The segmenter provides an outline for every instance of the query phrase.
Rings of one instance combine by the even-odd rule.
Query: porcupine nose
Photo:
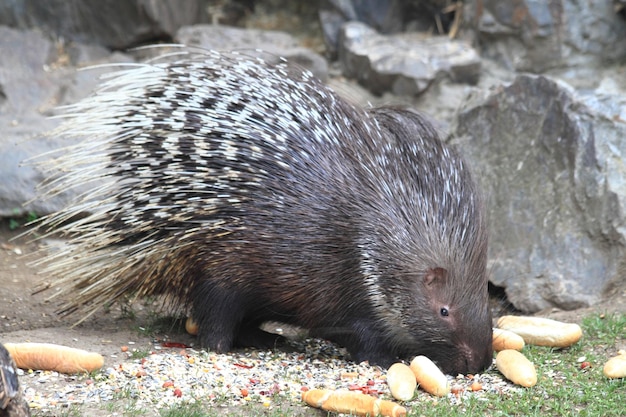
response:
[[[491,366],[493,359],[493,352],[491,342],[481,346],[471,346],[464,343],[460,350],[462,353],[462,362],[461,367],[465,369],[465,373],[480,373]]]

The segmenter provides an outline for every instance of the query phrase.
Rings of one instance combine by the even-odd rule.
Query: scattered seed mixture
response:
[[[302,404],[301,395],[306,390],[316,388],[353,390],[391,400],[384,369],[366,363],[356,364],[348,360],[346,351],[328,342],[316,339],[307,339],[300,342],[291,342],[294,352],[249,350],[236,353],[220,354],[194,349],[178,343],[154,343],[154,350],[143,357],[134,359],[138,352],[131,348],[121,347],[116,366],[104,368],[96,374],[71,376],[47,371],[20,371],[20,381],[25,391],[25,397],[32,409],[50,410],[83,404],[103,404],[110,401],[125,398],[135,401],[137,407],[153,409],[168,408],[178,403],[200,401],[208,406],[238,406],[252,401],[271,408],[275,401],[290,401],[294,404]],[[451,402],[462,402],[464,397],[489,392],[504,392],[517,389],[494,374],[482,374],[469,378],[461,375],[452,381]],[[428,394],[422,393],[412,401],[419,401],[431,398]]]

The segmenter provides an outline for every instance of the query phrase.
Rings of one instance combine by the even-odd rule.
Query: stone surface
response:
[[[604,62],[617,60],[626,56],[626,43],[622,41],[626,36],[626,23],[623,17],[617,13],[612,1],[606,0],[592,2],[572,0],[473,0],[465,2],[464,14],[466,26],[473,31],[477,41],[481,44],[483,54],[500,62],[513,70],[540,73],[552,68],[586,65],[597,65]]]
[[[382,33],[394,33],[400,31],[403,26],[404,10],[402,2],[398,0],[385,1],[369,0],[362,1],[356,0],[329,0],[321,5],[319,13],[320,23],[323,32],[325,43],[330,55],[335,56],[339,48],[341,27],[345,23],[349,21],[355,21],[362,22],[369,26]]]
[[[344,75],[355,78],[373,93],[378,94],[389,91],[399,95],[418,95],[425,91],[432,83],[441,78],[447,78],[455,82],[475,84],[479,78],[481,63],[479,55],[467,42],[451,40],[444,36],[429,36],[416,32],[391,35],[382,35],[366,25],[358,22],[348,22],[342,28],[339,55]]]
[[[37,139],[37,134],[47,127],[51,127],[54,123],[45,117],[57,99],[58,88],[54,79],[44,70],[56,60],[54,44],[35,31],[21,31],[0,27],[0,68],[0,88],[2,92],[0,100],[0,179],[0,215],[9,216],[22,213],[22,204],[34,197],[34,184],[41,181],[42,177],[39,171],[30,167],[19,167],[22,161],[32,156],[34,152],[43,152],[47,150],[46,144]],[[41,207],[29,206],[33,210]]]
[[[424,0],[414,1],[392,0],[383,1],[375,0],[329,0],[321,2],[319,9],[319,21],[326,46],[327,55],[335,59],[340,46],[340,34],[342,25],[348,22],[361,22],[371,27],[380,33],[389,34],[404,32],[420,32],[442,34],[447,33],[454,24],[458,5],[449,0]]]
[[[48,33],[52,33],[70,40],[83,43],[93,43],[103,45],[113,49],[125,49],[149,42],[172,39],[175,32],[180,26],[196,23],[208,22],[207,6],[212,2],[208,0],[162,0],[158,1],[144,0],[48,0],[44,1],[32,0],[13,1],[9,0],[0,0],[0,24],[23,29],[36,28]]]
[[[33,158],[48,151],[69,145],[62,138],[48,137],[42,134],[57,125],[59,121],[52,118],[55,107],[73,102],[86,95],[97,85],[99,74],[112,70],[102,68],[76,72],[75,67],[108,62],[128,61],[132,59],[119,54],[113,54],[101,48],[76,44],[67,49],[63,49],[37,31],[11,29],[0,25],[0,86],[0,179],[0,216],[18,216],[30,210],[41,214],[57,210],[66,202],[69,195],[60,196],[47,201],[36,200],[36,185],[43,180],[45,173],[38,167],[28,162]]]
[[[481,92],[470,98],[460,111],[451,136],[475,168],[487,198],[491,233],[490,240],[491,282],[505,288],[509,300],[518,308],[528,313],[551,307],[570,309],[590,305],[598,301],[610,280],[614,278],[626,244],[625,212],[626,204],[626,143],[623,139],[626,134],[626,99],[618,96],[579,96],[568,86],[541,76],[518,76],[512,84],[498,88],[491,93]]]

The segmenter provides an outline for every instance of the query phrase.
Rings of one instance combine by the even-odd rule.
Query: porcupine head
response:
[[[385,365],[420,354],[428,356],[448,373],[478,372],[491,364],[491,317],[489,313],[486,270],[487,242],[485,221],[479,193],[460,155],[439,140],[435,129],[418,112],[399,108],[360,109],[346,102],[305,71],[297,75],[283,64],[271,64],[240,56],[214,53],[173,63],[156,63],[114,74],[93,97],[73,106],[60,134],[89,138],[58,160],[65,172],[60,180],[52,181],[48,193],[85,184],[86,178],[104,181],[64,210],[42,221],[42,227],[54,226],[72,236],[68,250],[55,253],[46,262],[49,272],[60,277],[56,286],[73,296],[61,309],[67,311],[102,306],[126,294],[165,294],[190,311],[199,328],[200,344],[221,353],[239,345],[272,346],[276,338],[257,329],[267,320],[291,322],[346,346],[355,360]],[[75,215],[87,211],[93,214],[73,221]]]
[[[368,354],[357,358],[389,365],[396,357],[411,360],[417,353],[429,357],[446,373],[476,373],[490,366],[492,361],[491,332],[492,321],[488,303],[487,274],[487,234],[482,200],[466,164],[456,151],[439,141],[436,131],[428,121],[414,112],[397,108],[381,108],[368,111],[392,146],[385,147],[384,156],[389,160],[380,176],[391,190],[380,196],[381,205],[368,213],[363,229],[368,231],[360,245],[360,273],[380,327],[375,331],[387,338],[380,358],[376,359],[376,335],[370,335],[369,341],[361,344],[373,347]],[[359,329],[365,334],[378,327],[371,323]]]

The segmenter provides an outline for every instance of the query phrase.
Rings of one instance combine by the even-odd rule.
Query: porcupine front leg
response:
[[[192,317],[198,325],[198,338],[201,346],[220,353],[228,352],[233,348],[237,332],[244,315],[243,309],[243,301],[241,295],[231,289],[221,288],[209,282],[203,282],[202,284],[196,285],[192,294]]]
[[[398,361],[397,356],[391,353],[389,349],[386,345],[375,343],[371,343],[371,341],[366,341],[364,344],[363,341],[360,345],[352,348],[348,347],[352,360],[357,363],[367,361],[372,365],[378,365],[384,368],[389,368],[393,363]]]
[[[259,328],[261,321],[245,316],[252,304],[242,293],[232,289],[218,287],[205,282],[194,294],[192,316],[199,326],[198,337],[202,346],[220,353],[226,352],[235,347],[252,347],[262,349],[270,349],[282,345],[286,339],[282,336],[264,331]]]
[[[321,329],[311,329],[311,336],[328,339],[346,348],[350,354],[352,361],[359,363],[366,360],[373,365],[377,365],[387,368],[397,360],[397,356],[388,343],[387,339],[383,335],[378,329],[374,321],[361,318],[347,321],[344,325]]]

